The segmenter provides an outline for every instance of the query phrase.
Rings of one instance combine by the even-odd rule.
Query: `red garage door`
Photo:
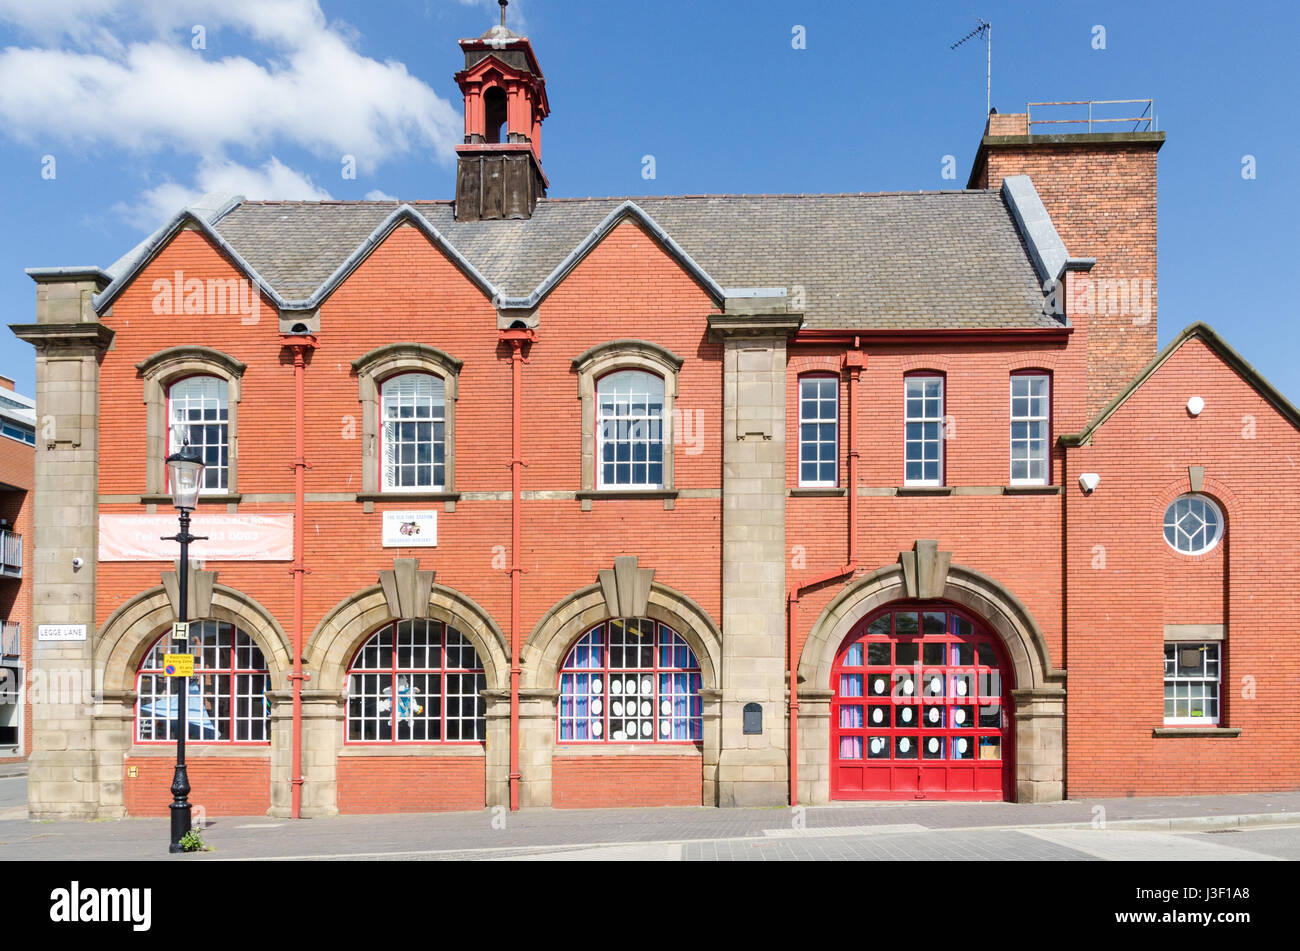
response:
[[[913,799],[996,800],[1013,798],[1013,713],[1010,699],[1011,673],[997,638],[982,622],[950,606],[930,603],[891,607],[866,617],[841,646],[833,672],[832,749],[832,797],[838,799]]]

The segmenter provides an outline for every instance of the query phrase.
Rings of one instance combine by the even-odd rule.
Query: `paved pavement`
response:
[[[875,860],[1239,860],[1300,859],[1300,792],[1233,796],[1089,800],[1045,804],[908,802],[849,804],[794,810],[786,808],[754,809],[532,810],[511,814],[499,810],[446,814],[352,816],[295,822],[261,816],[210,820],[204,834],[213,851],[189,856],[167,856],[167,819],[144,819],[86,822],[31,822],[24,817],[20,780],[0,780],[0,860],[33,859],[217,861],[233,859],[533,860],[537,859],[770,860],[858,859]]]

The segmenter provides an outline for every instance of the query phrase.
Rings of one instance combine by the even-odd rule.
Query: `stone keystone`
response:
[[[907,597],[914,599],[930,599],[942,597],[953,553],[939,551],[937,540],[917,540],[912,551],[900,553],[899,560],[902,566]]]
[[[394,559],[392,570],[380,570],[379,580],[391,617],[403,619],[425,619],[429,617],[429,605],[436,572],[418,570],[418,559]]]
[[[598,577],[609,615],[618,618],[639,618],[647,616],[648,600],[655,569],[640,569],[636,555],[616,557],[613,569],[599,570]]]
[[[211,615],[212,598],[218,572],[198,569],[196,562],[190,561],[188,568],[188,618],[205,618]],[[174,614],[178,617],[180,612],[178,579],[180,568],[180,563],[178,559],[174,564],[175,571],[161,573],[161,580]]]

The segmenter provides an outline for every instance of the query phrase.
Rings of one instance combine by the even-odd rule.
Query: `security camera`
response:
[[[72,560],[72,567],[75,569],[80,569],[84,564],[84,560],[79,557],[74,557]]]

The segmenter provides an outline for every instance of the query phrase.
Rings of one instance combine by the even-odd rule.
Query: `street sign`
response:
[[[167,677],[188,677],[193,675],[194,661],[194,654],[164,654],[164,672]]]
[[[189,622],[174,622],[172,628],[172,639],[178,641],[188,641],[189,633]]]

